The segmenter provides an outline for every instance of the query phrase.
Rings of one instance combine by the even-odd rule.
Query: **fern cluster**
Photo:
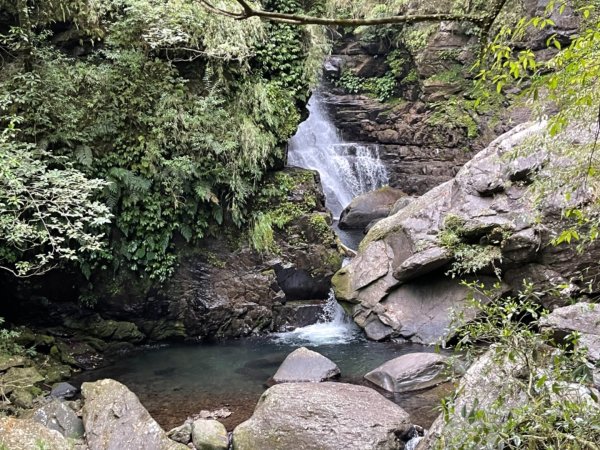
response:
[[[103,179],[108,183],[99,197],[115,217],[109,235],[111,254],[109,260],[89,259],[81,265],[87,275],[99,268],[133,270],[162,281],[172,273],[176,260],[174,242],[180,239],[192,242],[214,231],[227,219],[241,227],[251,218],[251,201],[260,189],[260,182],[267,171],[284,159],[284,142],[293,134],[300,119],[298,105],[307,98],[309,84],[314,78],[314,60],[320,58],[324,50],[322,33],[316,27],[305,31],[282,26],[268,26],[256,20],[238,22],[211,15],[195,1],[116,0],[88,1],[47,0],[22,8],[5,0],[1,4],[9,11],[10,31],[0,36],[0,49],[5,55],[0,73],[0,114],[6,127],[11,116],[23,117],[13,142],[31,144],[53,155],[64,157],[87,177]],[[301,9],[302,5],[294,0],[274,0],[273,7]],[[61,45],[64,28],[76,38]]]

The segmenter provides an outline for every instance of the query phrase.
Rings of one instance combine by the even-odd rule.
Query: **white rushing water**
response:
[[[331,290],[322,314],[317,323],[296,329],[290,332],[276,333],[271,336],[275,342],[291,345],[306,345],[314,347],[325,345],[335,345],[351,343],[362,337],[360,330],[351,318],[346,315],[343,309],[336,300]]]
[[[388,178],[386,170],[379,157],[379,151],[376,145],[364,145],[345,142],[340,138],[340,134],[326,113],[320,96],[317,91],[311,98],[307,106],[309,113],[308,119],[300,124],[297,133],[289,140],[288,155],[288,165],[317,170],[320,176],[326,198],[326,206],[332,213],[334,218],[338,218],[343,210],[355,196],[382,187],[388,183]]]

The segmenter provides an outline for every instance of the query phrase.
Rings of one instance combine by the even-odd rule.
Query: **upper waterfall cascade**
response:
[[[300,125],[297,132],[289,141],[288,154],[288,165],[317,170],[320,175],[326,199],[326,205],[336,219],[340,217],[342,211],[351,201],[356,196],[381,187],[388,183],[388,178],[386,170],[379,157],[379,152],[376,145],[364,145],[345,142],[340,138],[340,134],[325,111],[321,97],[317,91],[311,98],[308,103],[309,118]]]

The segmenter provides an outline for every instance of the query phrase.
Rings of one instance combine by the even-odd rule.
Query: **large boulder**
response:
[[[258,449],[281,450],[297,449],[308,450],[365,450],[402,449],[409,437],[413,428],[405,411],[373,390],[365,387],[340,383],[288,383],[273,386],[263,394],[251,418],[237,427],[233,433],[233,450],[254,450]]]
[[[585,268],[594,266],[600,255],[600,242],[593,243],[585,254],[576,256],[572,246],[551,244],[553,237],[562,229],[561,212],[567,205],[565,197],[560,194],[546,198],[540,206],[528,189],[533,174],[560,163],[542,150],[510,159],[508,153],[529,138],[545,131],[546,123],[521,124],[494,141],[461,169],[455,178],[431,190],[373,226],[361,243],[357,257],[333,276],[333,284],[336,296],[349,309],[358,325],[364,328],[369,338],[378,340],[399,337],[422,343],[434,343],[452,335],[451,313],[462,313],[467,320],[475,317],[475,311],[468,307],[469,290],[459,282],[455,272],[449,273],[455,263],[490,288],[500,276],[502,283],[498,294],[521,289],[525,279],[532,279],[539,291],[570,280],[574,294],[585,287]],[[582,204],[589,200],[583,192],[570,198],[568,206]],[[548,295],[542,298],[543,305],[561,306],[560,301]],[[593,290],[600,288],[597,281],[592,286]]]
[[[40,449],[63,450],[83,449],[85,447],[76,446],[59,432],[55,430],[52,430],[33,420],[18,419],[11,417],[0,417],[0,448],[10,450],[27,450]]]
[[[106,379],[91,383],[84,383],[81,389],[84,400],[83,415],[86,441],[90,450],[187,450],[187,446],[175,442],[169,439],[166,434],[143,406],[135,394],[122,384],[114,380]]]
[[[390,392],[402,392],[418,390],[437,385],[448,378],[443,372],[447,357],[439,354],[429,353],[410,353],[388,361],[375,369],[367,373],[364,378]]]
[[[321,382],[340,376],[340,371],[337,365],[325,356],[304,347],[300,347],[287,356],[272,379],[277,383],[294,382]]]
[[[347,207],[342,211],[339,222],[340,229],[364,229],[373,221],[388,216],[392,208],[398,200],[406,194],[400,190],[392,188],[387,186],[355,197]]]
[[[462,378],[456,391],[458,395],[453,399],[451,416],[445,417],[442,412],[429,429],[424,439],[418,445],[418,450],[426,450],[438,448],[441,436],[450,448],[460,448],[465,437],[461,435],[461,428],[468,424],[468,417],[462,416],[461,411],[474,411],[478,409],[490,412],[489,420],[503,420],[511,409],[520,405],[527,400],[526,394],[520,388],[521,384],[514,379],[520,377],[525,364],[521,359],[510,359],[503,355],[498,356],[496,348],[491,348],[472,364]],[[502,394],[504,400],[500,409],[494,409],[492,416],[491,408]]]

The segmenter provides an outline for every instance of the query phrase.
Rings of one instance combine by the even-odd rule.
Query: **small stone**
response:
[[[33,401],[34,397],[32,393],[27,389],[15,389],[10,396],[11,402],[17,407],[25,409],[29,409],[33,407]]]
[[[25,359],[22,357],[5,355],[0,353],[0,372],[5,371],[13,367],[23,367],[25,364]]]
[[[197,450],[227,450],[229,443],[227,432],[224,426],[218,421],[210,419],[200,419],[193,422],[191,426],[192,432],[192,441]]]
[[[79,390],[71,384],[65,382],[61,382],[54,386],[50,394],[52,397],[60,399],[70,399],[76,396]]]
[[[11,367],[4,375],[0,376],[0,383],[3,387],[4,394],[8,394],[14,390],[19,389],[28,389],[32,387],[36,384],[45,380],[34,367],[29,367],[22,368],[16,367]]]
[[[192,438],[192,423],[186,423],[182,425],[171,430],[166,435],[171,439],[175,441],[186,445],[191,442]]]

